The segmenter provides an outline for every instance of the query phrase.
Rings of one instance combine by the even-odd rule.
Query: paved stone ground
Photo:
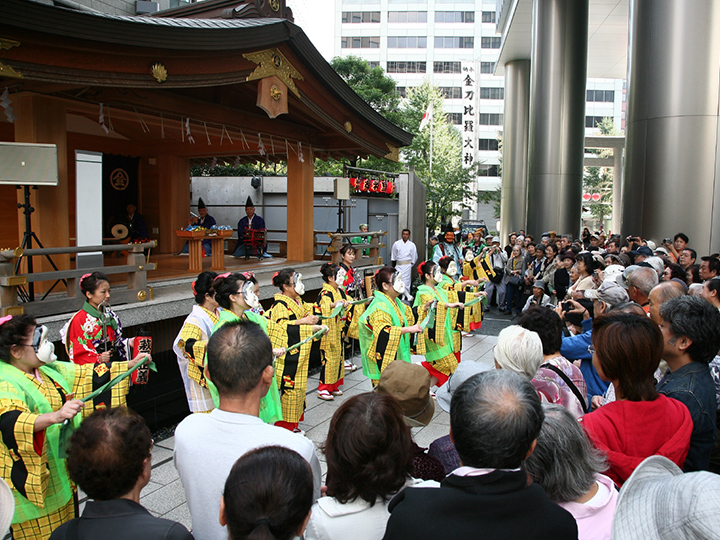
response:
[[[191,520],[181,483],[173,462],[174,436],[155,443],[152,454],[153,462],[152,479],[141,495],[141,504],[151,511],[154,515],[177,521],[190,528]],[[359,370],[347,374],[342,388],[344,395],[336,398],[331,402],[321,401],[316,394],[318,375],[310,376],[308,383],[307,408],[304,421],[299,425],[318,448],[325,440],[332,415],[342,402],[352,396],[372,390],[368,379]],[[496,310],[487,315],[479,333],[463,339],[462,361],[475,361],[492,365],[493,361],[492,350],[496,342],[497,333],[511,322],[511,317],[497,314]],[[436,405],[434,418],[428,426],[421,428],[413,428],[413,438],[421,447],[427,447],[434,439],[449,434],[449,415]],[[324,476],[326,472],[326,467],[323,454],[318,450]],[[413,362],[420,362],[424,357],[413,357]],[[84,496],[81,492],[80,497],[82,504]],[[359,365],[359,356],[354,360]]]

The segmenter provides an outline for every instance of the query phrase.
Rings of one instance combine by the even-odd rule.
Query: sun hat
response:
[[[632,265],[625,268],[622,274],[616,276],[616,280],[619,285],[625,289],[629,288],[628,281],[629,276],[637,269],[641,267],[637,265]]]
[[[609,280],[616,281],[617,276],[622,274],[625,268],[623,265],[617,264],[608,265],[603,272],[603,280]]]
[[[685,473],[673,462],[662,456],[655,455],[647,458],[633,472],[620,491],[612,526],[612,540],[635,540],[641,538],[658,538],[664,540],[700,540],[717,538],[720,530],[720,476],[706,471]]]
[[[400,360],[395,360],[382,373],[376,390],[378,393],[392,396],[397,400],[403,411],[405,423],[411,427],[420,427],[427,426],[434,414],[434,404],[430,392],[430,385],[431,381],[429,372],[421,366]]]
[[[477,361],[465,360],[458,365],[454,373],[450,375],[449,379],[443,386],[439,388],[436,394],[436,399],[442,410],[450,414],[450,405],[453,394],[466,380],[479,373],[492,369],[489,365]]]
[[[585,291],[585,297],[591,299],[597,299],[611,306],[613,306],[629,300],[626,290],[619,285],[615,280],[604,280],[600,287],[596,289],[590,289]]]

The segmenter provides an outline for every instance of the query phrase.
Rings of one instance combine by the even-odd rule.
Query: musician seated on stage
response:
[[[143,216],[137,212],[137,206],[130,202],[126,207],[126,217],[130,234],[130,241],[133,242],[137,240],[145,240],[149,239],[147,224]]]
[[[266,227],[264,219],[255,213],[255,208],[251,197],[247,197],[245,208],[246,215],[238,223],[237,229],[238,233],[238,240],[232,256],[236,258],[248,258],[252,255],[260,259],[273,257],[267,252],[266,231]]]

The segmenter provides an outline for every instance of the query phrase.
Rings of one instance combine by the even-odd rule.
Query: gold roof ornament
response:
[[[8,50],[13,47],[18,47],[21,43],[18,41],[0,37],[0,50]]]
[[[277,76],[296,96],[300,97],[294,79],[304,80],[303,76],[299,72],[278,49],[274,48],[256,52],[243,54],[244,57],[258,65],[252,73],[247,77],[246,81],[250,81],[265,78],[269,76]]]
[[[389,150],[389,153],[384,156],[385,158],[395,162],[399,162],[400,161],[399,152],[399,148],[392,145],[386,142],[386,145]]]
[[[167,69],[160,63],[156,63],[151,67],[151,71],[152,75],[158,83],[162,83],[166,81],[168,76]]]
[[[345,121],[343,125],[344,125],[344,129],[345,129],[347,133],[351,133],[353,127],[351,122],[349,121]]]
[[[0,76],[3,76],[15,78],[25,78],[22,74],[6,64],[0,62]]]

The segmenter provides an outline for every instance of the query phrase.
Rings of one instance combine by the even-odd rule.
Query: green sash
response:
[[[20,523],[50,514],[67,504],[72,495],[71,484],[66,471],[64,459],[60,458],[58,448],[60,424],[54,424],[45,429],[48,451],[47,460],[50,477],[44,498],[45,508],[39,508],[13,489],[16,505],[13,524]],[[0,392],[0,399],[23,399],[32,414],[44,414],[54,412],[49,402],[45,397],[25,375],[22,371],[3,361],[0,361],[0,380],[9,383],[15,388],[19,395],[6,391]],[[44,384],[57,383],[66,395],[72,393],[72,387],[68,380],[75,381],[75,365],[68,362],[56,362],[52,364],[42,366],[38,369],[44,378]],[[78,413],[73,420],[75,427],[79,426],[82,417]]]
[[[282,409],[280,397],[277,384],[270,386],[267,393],[260,401],[259,418],[270,425],[282,420]],[[231,311],[224,309],[220,311],[219,318],[213,329],[213,333],[220,327],[229,322],[240,320],[240,318]],[[250,321],[259,325],[267,335],[267,319],[249,310],[242,314]],[[219,406],[219,396],[217,388],[209,378],[207,382],[210,393],[216,408]]]
[[[426,338],[426,352],[425,357],[428,362],[435,362],[453,353],[452,323],[450,314],[446,312],[444,324],[444,345],[441,347]],[[414,308],[420,305],[420,296],[424,294],[433,296],[438,302],[449,303],[447,292],[438,286],[434,289],[426,285],[422,285],[417,288],[417,292],[414,303]],[[441,331],[436,324],[435,331],[437,332]]]
[[[373,339],[373,332],[367,328],[367,317],[377,309],[380,309],[390,314],[393,326],[402,327],[407,326],[407,320],[404,314],[404,306],[398,298],[395,301],[402,317],[401,321],[391,303],[391,300],[383,293],[376,291],[372,302],[360,317],[359,322],[359,333],[363,370],[363,374],[369,378],[376,380],[380,378],[380,370],[377,363],[374,359],[370,359],[367,354],[371,346]],[[411,362],[410,344],[410,335],[406,333],[400,336],[400,339],[397,352],[397,358],[407,362]]]
[[[116,320],[111,316],[106,315],[100,312],[86,301],[83,305],[82,309],[92,316],[99,320],[101,324],[105,324],[112,327],[114,331],[117,331],[118,327]]]

